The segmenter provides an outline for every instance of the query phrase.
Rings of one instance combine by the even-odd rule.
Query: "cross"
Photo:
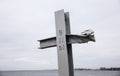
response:
[[[95,32],[88,30],[87,30],[83,32],[82,31],[82,35],[75,35],[71,34],[70,27],[69,12],[65,12],[64,14],[64,10],[60,10],[55,12],[55,16],[56,32],[56,37],[53,37],[41,40],[37,40],[40,42],[40,49],[44,49],[46,48],[53,47],[57,46],[58,60],[58,66],[59,72],[59,76],[74,76],[73,64],[72,49],[72,45],[70,44],[77,43],[85,43],[89,41],[93,41],[95,42],[94,34],[93,33]]]

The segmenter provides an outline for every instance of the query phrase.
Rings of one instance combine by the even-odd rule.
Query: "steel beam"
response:
[[[66,35],[68,40],[67,39],[67,44],[71,44],[80,43],[85,43],[89,41],[91,41],[95,42],[95,40],[94,35],[87,36],[75,35]],[[53,37],[45,39],[41,40],[37,40],[40,42],[40,49],[43,49],[51,47],[55,47],[57,45],[56,41],[56,37]]]

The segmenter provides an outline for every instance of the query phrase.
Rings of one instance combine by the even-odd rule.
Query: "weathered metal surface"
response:
[[[86,43],[90,41],[96,42],[95,41],[94,35],[88,35],[84,36],[78,35],[67,35],[68,42],[66,43],[68,44],[81,43]]]
[[[89,36],[85,35],[87,36],[75,35],[66,35],[67,37],[67,44],[71,44],[80,43],[85,43],[91,41],[95,42],[95,40],[94,35],[87,35]],[[40,49],[51,48],[49,47],[54,47],[58,44],[56,42],[56,37],[54,37],[50,38],[41,40],[37,40],[40,42]]]
[[[68,67],[69,73],[68,71],[69,75],[70,76],[74,76],[74,71],[73,62],[72,49],[72,44],[69,44],[67,43],[68,41],[67,33],[68,34],[70,35],[71,33],[70,27],[70,23],[69,12],[65,12],[67,13],[64,13],[65,18],[66,30],[66,38],[67,48],[68,62]]]
[[[66,26],[65,19],[64,11],[62,10],[59,11],[55,12],[55,16],[56,30],[56,36],[57,34],[56,40],[57,46],[58,60],[59,75],[60,76],[71,76],[69,72],[69,67],[68,52],[67,44],[66,37],[67,32],[66,28],[67,30]]]
[[[57,45],[56,41],[56,37],[54,37],[50,38],[41,40],[37,40],[40,42],[40,49],[50,48],[51,47],[55,47]]]

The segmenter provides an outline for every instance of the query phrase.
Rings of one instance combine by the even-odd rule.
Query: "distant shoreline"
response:
[[[95,69],[83,68],[76,68],[73,70],[78,70],[83,71],[81,70],[85,71],[83,70],[87,71],[91,71],[89,70],[94,71],[120,71],[120,67],[112,67],[108,68],[104,67],[100,67],[99,69]],[[58,69],[48,69],[44,70],[0,70],[0,72],[3,71],[58,71]]]
[[[91,69],[87,68],[89,69],[83,68],[78,68],[74,70],[93,70],[98,71],[96,70],[105,71],[120,71],[120,67],[116,67],[118,68],[114,67],[109,68],[103,67],[98,68],[100,69]]]

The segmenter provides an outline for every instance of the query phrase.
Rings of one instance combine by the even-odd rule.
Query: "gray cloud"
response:
[[[71,29],[73,34],[79,34],[83,31],[90,28],[94,30],[96,35],[96,41],[95,43],[89,42],[91,43],[82,44],[78,45],[78,44],[73,45],[73,50],[74,64],[75,68],[85,67],[92,68],[97,68],[103,66],[111,67],[111,66],[115,67],[120,66],[120,51],[119,53],[120,46],[119,48],[120,42],[120,36],[119,32],[120,24],[119,19],[120,21],[120,2],[118,2],[118,0],[84,0],[85,1],[79,0],[58,0],[60,1],[52,0],[53,1],[47,0],[42,1],[38,0],[22,0],[18,1],[14,0],[4,0],[0,2],[0,64],[0,70],[32,69],[53,69],[57,68],[57,53],[56,48],[52,48],[43,50],[37,49],[39,46],[39,42],[38,44],[37,40],[49,37],[55,36],[55,26],[54,15],[54,11],[61,9],[65,9],[65,11],[70,11],[70,17]]]

